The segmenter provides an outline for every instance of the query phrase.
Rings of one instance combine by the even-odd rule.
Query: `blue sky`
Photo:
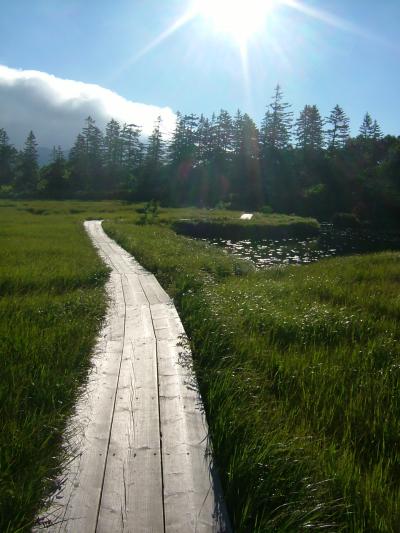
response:
[[[324,116],[338,102],[351,118],[352,132],[356,133],[366,110],[378,120],[384,132],[399,135],[400,29],[400,0],[372,1],[368,0],[302,1],[301,6],[315,14],[323,10],[327,22],[286,5],[276,5],[262,30],[247,43],[248,79],[246,84],[237,42],[232,37],[218,31],[203,17],[195,17],[141,57],[139,53],[168,28],[188,9],[189,1],[181,0],[162,1],[150,0],[15,0],[2,3],[0,23],[0,64],[16,69],[28,69],[40,71],[64,78],[100,85],[132,101],[189,112],[210,114],[223,108],[233,113],[237,108],[249,112],[256,121],[260,121],[277,81],[282,85],[286,100],[290,102],[296,115],[305,104],[316,104]]]

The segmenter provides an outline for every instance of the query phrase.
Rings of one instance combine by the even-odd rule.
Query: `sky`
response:
[[[400,135],[399,95],[400,91],[400,0],[325,0],[114,0],[3,0],[0,19],[0,127],[4,127],[15,144],[19,146],[31,128],[35,131],[41,145],[70,145],[82,126],[84,117],[91,114],[102,127],[111,116],[122,122],[141,124],[147,134],[159,113],[163,118],[165,131],[172,130],[175,112],[211,115],[223,108],[234,114],[238,108],[249,113],[259,125],[277,83],[281,85],[285,98],[292,106],[295,117],[306,104],[316,104],[324,117],[338,103],[350,117],[353,135],[357,133],[366,110],[380,123],[383,133]],[[230,20],[233,8],[243,23],[239,28],[236,20]],[[257,13],[263,1],[269,8]],[[256,16],[248,17],[252,8]]]

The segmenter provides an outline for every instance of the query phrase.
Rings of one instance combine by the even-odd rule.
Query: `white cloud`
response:
[[[82,127],[85,118],[90,114],[96,121],[101,130],[112,117],[122,123],[141,125],[144,135],[149,135],[158,116],[162,117],[163,130],[170,133],[175,123],[175,115],[169,107],[162,108],[128,100],[112,91],[97,85],[59,78],[44,72],[29,70],[19,70],[0,65],[0,126],[6,130],[12,143],[20,148],[24,142],[31,128],[36,135],[39,145],[51,147],[59,144],[65,148],[70,148]]]

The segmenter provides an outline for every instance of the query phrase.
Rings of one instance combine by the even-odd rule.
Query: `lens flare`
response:
[[[199,15],[209,21],[216,32],[227,34],[239,41],[247,40],[251,36],[261,30],[269,14],[276,4],[278,0],[198,0],[196,4],[196,9]]]

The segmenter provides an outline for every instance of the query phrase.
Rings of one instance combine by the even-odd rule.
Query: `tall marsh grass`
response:
[[[129,224],[105,223],[106,231],[138,258],[142,264],[156,273],[175,299],[191,341],[217,459],[220,467],[228,505],[237,531],[295,531],[311,530],[393,532],[400,530],[399,468],[400,406],[399,290],[400,276],[400,254],[393,252],[324,260],[308,266],[281,267],[255,272],[211,247],[198,248],[201,244],[188,241],[156,227],[133,227]]]
[[[55,215],[40,216],[12,207],[0,209],[0,406],[0,532],[28,531],[41,499],[51,487],[50,479],[56,472],[61,459],[60,438],[67,417],[71,411],[79,387],[89,367],[89,357],[105,308],[105,297],[103,288],[108,272],[92,247],[80,222]]]
[[[236,212],[159,208],[153,224],[143,224],[143,206],[116,202],[4,202],[0,204],[0,408],[0,531],[28,531],[41,500],[52,487],[51,479],[59,467],[61,458],[60,438],[67,419],[90,364],[89,355],[107,304],[103,287],[108,274],[82,228],[83,219],[103,218],[106,231],[158,277],[175,301],[190,338],[217,460],[236,532],[292,532],[314,530],[365,532],[395,532],[400,530],[399,465],[400,409],[399,288],[400,278],[399,253],[385,253],[325,260],[308,266],[279,267],[256,272],[251,263],[235,258],[212,246],[176,235],[169,227],[180,218],[214,219],[222,223]],[[289,221],[275,218],[278,225]]]

